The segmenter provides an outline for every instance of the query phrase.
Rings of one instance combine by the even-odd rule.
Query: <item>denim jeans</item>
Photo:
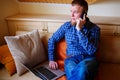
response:
[[[95,77],[98,67],[98,63],[95,57],[91,57],[85,58],[83,60],[83,57],[79,55],[80,56],[76,56],[70,57],[66,59],[65,60],[65,64],[64,68],[65,66],[65,71],[67,78],[67,80],[94,80],[94,75]]]

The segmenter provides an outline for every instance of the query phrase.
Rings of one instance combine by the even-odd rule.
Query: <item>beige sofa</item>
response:
[[[100,63],[98,76],[99,78],[99,80],[120,80],[120,63],[119,65],[120,61],[120,37],[110,36],[112,37],[107,36],[109,37],[101,37],[100,48],[97,54],[97,57]]]
[[[99,61],[100,62],[98,76],[97,74],[96,80],[120,80],[120,36],[102,36],[100,41],[100,45],[99,49],[97,53],[97,57]],[[2,67],[1,69],[0,67],[0,80],[39,80],[41,79],[35,76],[35,75],[30,72],[27,72],[21,76],[19,76],[15,73],[14,75],[10,76],[5,68],[6,67]],[[42,33],[42,34],[40,33],[42,41],[46,50],[47,50],[47,42],[49,38],[52,35],[50,34]],[[17,35],[20,34],[26,33],[24,32],[19,32],[18,30]],[[62,80],[65,78],[60,79]]]

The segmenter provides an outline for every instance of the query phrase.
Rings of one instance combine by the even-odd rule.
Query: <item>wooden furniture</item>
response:
[[[70,19],[68,18],[69,16],[60,15],[54,16],[56,15],[30,15],[26,14],[24,15],[19,15],[11,16],[7,18],[6,19],[8,24],[10,35],[15,35],[15,31],[30,31],[34,29],[37,29],[41,32],[51,33],[56,31],[61,25],[62,24],[66,21]]]
[[[30,31],[34,29],[39,29],[40,32],[51,33],[55,32],[64,22],[69,21],[70,21],[70,16],[68,15],[46,15],[38,14],[40,15],[36,14],[38,15],[34,14],[35,15],[31,14],[19,14],[17,15],[11,16],[6,18],[8,24],[10,35],[15,35],[15,32],[18,31]],[[89,16],[90,20],[98,25],[99,25],[99,26],[101,29],[101,34],[104,34],[105,37],[106,35],[113,36],[120,36],[120,18],[110,17],[97,17]]]

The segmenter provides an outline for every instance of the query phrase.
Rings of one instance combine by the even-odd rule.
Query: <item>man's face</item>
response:
[[[72,5],[71,10],[71,22],[74,26],[76,23],[76,21],[79,17],[80,19],[81,14],[82,16],[83,7],[82,7],[79,5]]]

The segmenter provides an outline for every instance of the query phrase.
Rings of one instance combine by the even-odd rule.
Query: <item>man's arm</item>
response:
[[[56,61],[55,60],[55,43],[59,41],[61,40],[59,39],[62,39],[65,35],[65,30],[67,30],[67,26],[69,26],[69,23],[68,22],[64,24],[52,35],[53,36],[49,39],[48,44],[48,51],[49,63],[49,67],[52,69],[57,69],[58,67],[58,65]]]
[[[65,32],[68,28],[70,26],[70,22],[68,22],[64,23],[55,33],[54,32],[52,36],[48,41],[48,56],[50,61],[53,61],[55,59],[55,55],[54,57],[55,53],[55,43],[60,41],[61,39],[65,37]]]

